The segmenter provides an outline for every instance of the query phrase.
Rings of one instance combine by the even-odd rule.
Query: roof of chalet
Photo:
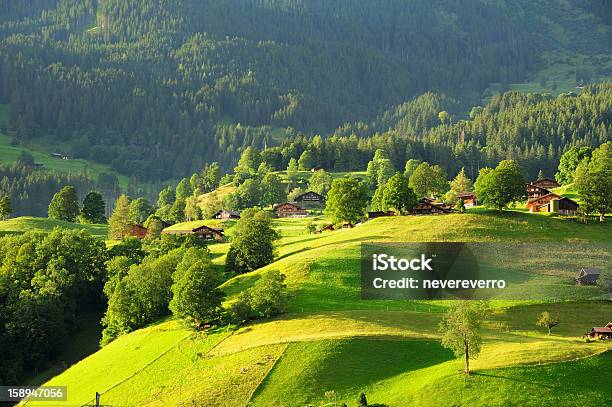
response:
[[[457,195],[458,198],[472,197],[476,197],[476,196],[475,192],[462,192]]]
[[[240,216],[240,213],[237,211],[231,210],[221,209],[212,216],[216,216],[224,212],[229,214],[231,216]]]
[[[324,197],[322,195],[317,193],[313,191],[308,191],[302,194],[301,194],[295,198],[296,201],[308,194],[313,194],[321,198],[322,200]]]
[[[204,225],[195,228],[179,229],[169,229],[171,230],[166,229],[162,231],[162,233],[167,234],[188,234],[195,233],[199,231],[207,230],[213,232],[213,233],[217,233],[223,236],[223,231],[225,231],[221,228],[214,228]]]
[[[557,194],[550,192],[548,194],[533,198],[528,201],[528,203],[529,203],[540,200],[544,198],[548,198],[550,196],[552,197],[549,199],[554,199],[554,197],[558,197],[556,198],[560,199],[565,198]],[[569,199],[568,197],[567,199]]]
[[[556,180],[548,177],[545,177],[538,179],[532,182],[533,183],[544,181],[549,181],[553,182],[558,183]]]
[[[299,209],[299,210],[303,210],[303,208],[295,202],[283,202],[285,203],[278,204],[273,206],[273,209],[277,209],[279,207],[286,205],[290,205],[295,207]]]
[[[602,333],[612,333],[612,328],[602,327],[593,327],[592,330],[593,332]]]
[[[418,204],[426,204],[432,207],[434,207],[448,213],[452,212],[452,209],[445,204],[443,203],[436,203],[433,199],[426,197],[424,197],[419,200]]]
[[[586,268],[582,267],[580,271],[584,275],[599,275],[602,273],[602,269],[598,268]]]

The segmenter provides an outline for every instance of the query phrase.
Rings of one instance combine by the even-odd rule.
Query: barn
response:
[[[577,285],[595,285],[601,274],[603,269],[595,268],[590,268],[582,267],[576,279]]]
[[[146,234],[147,234],[148,230],[147,228],[140,224],[130,224],[127,232],[124,237],[135,237],[141,239],[145,238]]]
[[[590,332],[586,333],[583,337],[587,337],[590,339],[605,339],[609,340],[612,339],[612,322],[610,322],[604,327],[593,327]]]
[[[228,220],[232,219],[236,220],[241,218],[239,212],[235,211],[222,209],[213,215],[213,218],[216,219]]]
[[[416,215],[437,214],[443,214],[452,213],[452,209],[445,204],[441,203],[437,203],[431,199],[426,197],[419,200],[416,206],[412,208],[411,213]]]
[[[465,207],[467,208],[477,206],[478,204],[477,198],[475,193],[473,192],[464,192],[459,194],[458,194],[457,198],[462,200]]]
[[[223,229],[213,228],[204,225],[191,229],[187,228],[183,229],[166,229],[162,231],[163,234],[172,235],[194,235],[206,240],[214,240],[218,241],[223,240]]]
[[[302,207],[295,203],[289,202],[288,202],[274,206],[275,213],[278,218],[299,217],[305,217],[309,215]]]

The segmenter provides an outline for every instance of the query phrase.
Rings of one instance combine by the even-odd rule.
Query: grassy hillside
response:
[[[581,297],[589,288],[577,288],[571,281],[576,265],[583,261],[581,244],[609,241],[612,230],[610,223],[582,225],[575,221],[515,212],[500,215],[480,210],[470,213],[444,216],[381,218],[354,228],[316,235],[304,234],[305,219],[274,220],[283,235],[278,248],[279,259],[265,269],[277,269],[286,274],[291,294],[289,312],[277,318],[195,335],[174,321],[166,321],[122,337],[48,382],[69,385],[69,404],[85,403],[99,390],[103,403],[118,405],[226,405],[285,406],[352,404],[361,391],[365,391],[370,402],[387,403],[392,406],[417,405],[441,405],[508,405],[519,391],[522,405],[545,399],[555,401],[544,405],[562,405],[568,396],[580,388],[579,398],[604,402],[610,381],[603,368],[609,362],[611,345],[604,342],[585,343],[578,338],[591,327],[606,323],[612,312],[612,304],[605,302],[584,302],[502,301],[494,303],[494,313],[485,328],[482,355],[472,363],[477,373],[466,380],[457,373],[462,364],[438,343],[437,326],[446,302],[362,301],[359,295],[359,243],[365,241],[440,241],[569,242],[576,250],[561,249],[551,255],[556,261],[546,263],[527,254],[515,264],[515,271],[535,270],[526,274],[525,290],[534,288],[533,282],[550,281],[538,290],[563,290]],[[253,284],[259,272],[233,278],[222,286],[231,299],[241,290]],[[561,322],[548,337],[534,322],[544,309],[558,315]],[[228,244],[210,246],[217,261]],[[586,374],[593,369],[604,373],[588,381]],[[488,399],[490,388],[498,390]],[[515,256],[510,251],[499,256]],[[532,255],[538,254],[535,244]]]
[[[16,217],[4,221],[0,221],[0,234],[17,234],[24,233],[28,231],[34,231],[49,232],[58,227],[64,229],[83,229],[95,236],[106,238],[108,235],[108,225],[98,224],[83,224],[67,222],[59,220],[55,220],[47,218],[31,217]]]
[[[94,179],[102,172],[115,174],[119,181],[120,187],[125,190],[128,183],[128,177],[119,174],[113,171],[109,166],[102,164],[90,162],[86,160],[72,158],[67,160],[50,157],[50,153],[57,151],[49,148],[44,149],[42,146],[27,147],[19,146],[14,146],[10,144],[11,140],[9,136],[0,133],[0,162],[10,164],[15,163],[22,151],[28,151],[34,158],[35,162],[45,164],[40,170],[54,170],[59,172],[72,173],[88,172]]]

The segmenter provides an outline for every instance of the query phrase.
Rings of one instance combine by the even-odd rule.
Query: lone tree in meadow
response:
[[[452,350],[456,357],[464,356],[465,362],[464,373],[470,375],[469,364],[470,358],[475,358],[479,355],[482,341],[480,333],[483,321],[488,312],[488,307],[486,303],[482,302],[464,300],[455,302],[444,316],[440,324],[439,329],[442,334],[442,345],[447,348]]]
[[[6,220],[12,213],[13,209],[12,208],[12,203],[10,197],[7,195],[3,195],[0,199],[0,217],[2,220]]]
[[[262,210],[252,209],[242,211],[241,216],[233,230],[232,242],[226,258],[226,269],[237,274],[241,274],[253,271],[269,264],[274,260],[275,254],[275,241],[279,239],[280,235],[272,226],[272,222],[268,214]]]
[[[584,209],[587,213],[593,212],[597,212],[601,223],[605,220],[605,214],[612,210],[612,142],[608,142],[603,144],[598,148],[594,150],[590,161],[583,161],[576,170],[574,178],[574,183],[575,187],[583,201]]]
[[[65,221],[74,222],[80,211],[77,194],[75,188],[71,186],[65,186],[59,191],[53,197],[48,208],[48,217],[51,219],[63,220]]]
[[[557,326],[560,322],[547,311],[543,311],[536,323],[539,326],[547,328],[548,332],[548,335],[551,335],[551,331],[553,327]]]
[[[382,205],[385,210],[392,208],[402,214],[406,213],[414,207],[417,203],[417,198],[413,190],[409,185],[408,179],[402,173],[397,173],[389,179],[385,185],[382,200]]]
[[[343,222],[347,222],[356,223],[362,220],[368,200],[368,195],[366,187],[359,179],[351,177],[342,178],[334,180],[326,201],[326,211],[331,218],[333,223],[336,224]]]
[[[196,327],[200,327],[202,324],[216,322],[220,317],[222,308],[222,304],[225,294],[217,287],[221,280],[220,276],[215,272],[210,262],[199,260],[190,266],[171,287],[173,296],[169,306],[175,316],[185,319],[191,324]]]
[[[130,229],[129,208],[129,202],[128,198],[124,193],[116,200],[113,212],[108,222],[109,224],[109,237],[112,239],[119,239],[125,237],[128,233]]]
[[[525,180],[523,176],[521,167],[514,160],[504,160],[494,169],[486,168],[482,168],[475,184],[476,193],[480,202],[486,206],[497,210],[501,210],[510,204],[519,201],[525,193]]]
[[[101,194],[94,191],[90,191],[86,196],[83,201],[83,206],[81,212],[82,218],[85,222],[94,223],[106,223],[105,210],[105,203]]]

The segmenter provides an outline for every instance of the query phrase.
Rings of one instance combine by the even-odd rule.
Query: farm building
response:
[[[574,215],[578,213],[579,204],[571,199],[564,197],[559,198],[561,199],[555,199],[551,200],[548,204],[541,206],[537,208],[539,212],[559,213],[566,215]]]
[[[526,205],[527,209],[531,212],[538,212],[539,210],[538,208],[548,205],[551,200],[557,199],[561,199],[562,197],[556,194],[552,193],[548,193],[548,194],[541,196],[528,200]]]
[[[284,203],[275,206],[274,209],[277,217],[281,218],[294,217],[304,217],[308,215],[308,214],[302,207],[295,203],[289,202]]]
[[[166,229],[162,231],[163,234],[174,235],[195,235],[203,239],[210,240],[215,240],[219,241],[223,239],[223,229],[212,228],[204,225],[196,228],[190,229]]]
[[[553,179],[547,178],[542,178],[531,183],[531,185],[533,185],[540,188],[548,189],[555,188],[560,186],[560,184]]]
[[[533,199],[550,194],[551,193],[548,189],[531,184],[527,184],[526,187],[527,196],[529,200]]]
[[[228,220],[231,219],[240,219],[240,216],[239,212],[235,211],[222,209],[213,215],[213,218],[216,219]]]
[[[311,171],[312,173],[313,171],[313,173],[317,171],[325,169],[321,166],[316,166],[312,168]]]
[[[568,215],[577,213],[579,205],[578,203],[570,199],[550,192],[549,194],[531,199],[527,202],[526,206],[530,212],[538,212],[559,213]]]
[[[393,211],[376,211],[372,212],[368,212],[368,219],[373,219],[381,217],[395,216],[397,214]]]
[[[128,231],[124,237],[136,237],[140,239],[143,239],[146,235],[148,231],[148,229],[142,225],[138,224],[131,224],[129,225],[129,229]]]
[[[431,214],[441,214],[452,213],[452,209],[448,206],[446,204],[434,202],[431,198],[422,198],[417,204],[416,206],[412,208],[411,213],[416,215]]]
[[[458,194],[458,198],[462,200],[464,205],[466,208],[476,206],[478,205],[476,194],[473,192],[466,192]]]
[[[604,327],[593,327],[590,332],[586,333],[583,337],[587,337],[590,339],[608,339],[608,340],[612,339],[612,322],[610,322]]]
[[[595,285],[601,274],[602,270],[598,268],[586,268],[582,267],[576,279],[577,285]]]
[[[313,191],[309,191],[300,195],[295,198],[295,202],[299,205],[303,207],[309,205],[321,205],[325,203],[325,198],[321,195]]]

